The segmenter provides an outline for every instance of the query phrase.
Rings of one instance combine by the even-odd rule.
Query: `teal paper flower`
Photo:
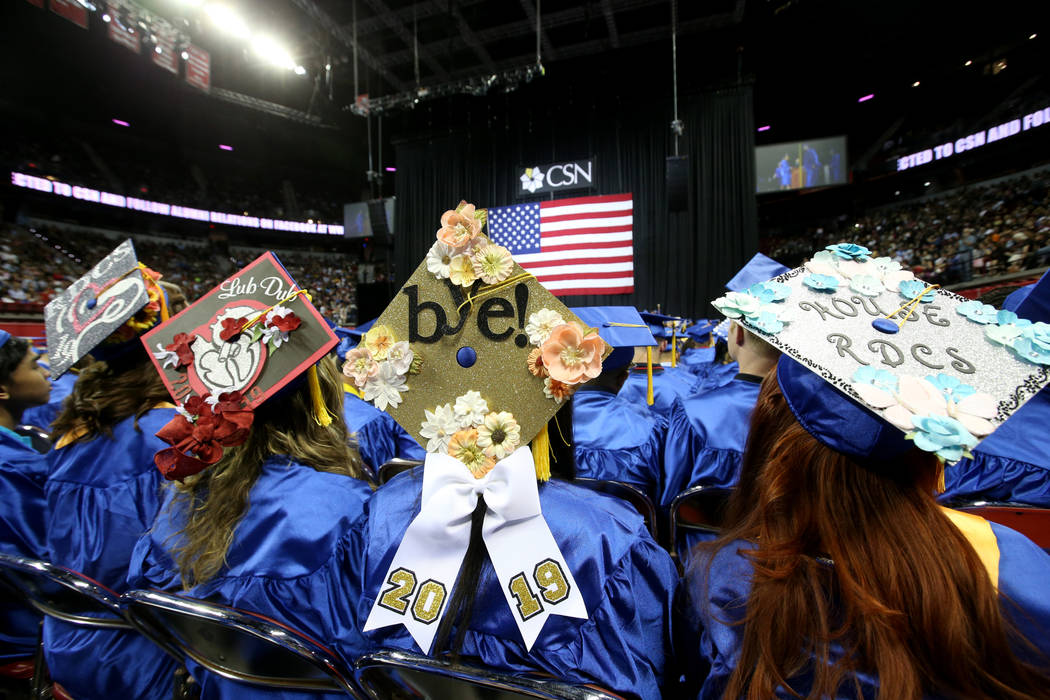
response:
[[[759,313],[747,316],[746,320],[749,325],[762,332],[768,334],[773,335],[784,329],[784,323],[778,319],[775,313],[768,311],[761,311]]]
[[[1030,325],[1033,323],[1026,319],[1019,318],[1016,313],[1004,309],[998,311],[996,315],[996,322],[1001,326],[1008,325],[1012,325],[1018,328],[1022,328]]]
[[[977,444],[978,440],[959,421],[946,416],[932,415],[930,416],[913,416],[911,420],[916,430],[906,435],[922,450],[935,453],[950,463],[969,455],[969,450]]]
[[[870,384],[878,388],[888,392],[896,392],[898,387],[899,381],[897,376],[893,373],[887,370],[878,369],[868,366],[859,366],[852,376],[853,382],[866,384]]]
[[[923,293],[929,287],[919,279],[903,280],[899,286],[899,291],[902,297],[911,300]],[[932,293],[922,295],[919,303],[929,303],[933,301],[936,295]]]
[[[987,325],[985,328],[985,334],[988,339],[994,343],[1010,347],[1014,340],[1021,335],[1021,327],[1015,324],[1004,324],[1002,325]]]
[[[790,287],[786,284],[772,281],[755,284],[747,290],[747,293],[757,298],[763,304],[782,301],[788,298],[790,294]]]
[[[747,293],[729,292],[725,296],[715,299],[712,303],[725,317],[732,319],[738,319],[742,317],[749,317],[760,312],[761,302],[756,298]]]
[[[832,275],[813,273],[809,273],[802,280],[805,285],[815,291],[826,292],[835,292],[839,285],[839,279]]]
[[[936,375],[928,375],[924,378],[935,386],[944,395],[945,399],[957,403],[968,396],[976,393],[976,388],[970,385],[962,383],[958,378],[944,373],[939,373]]]
[[[1050,324],[1039,322],[1022,328],[1019,336],[1012,341],[1011,347],[1021,358],[1033,363],[1043,365],[1050,365]]]
[[[838,257],[845,260],[857,260],[861,262],[868,260],[872,252],[867,248],[858,244],[846,243],[837,244],[826,246],[826,249]]]
[[[980,301],[973,300],[960,304],[956,309],[957,313],[965,317],[974,322],[984,324],[996,324],[998,311],[993,306],[981,303]]]
[[[861,274],[854,277],[850,280],[850,289],[863,295],[873,297],[880,295],[885,290],[882,282],[876,277],[872,275]]]

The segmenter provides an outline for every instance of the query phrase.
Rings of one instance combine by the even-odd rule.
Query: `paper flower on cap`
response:
[[[807,273],[803,279],[803,284],[816,291],[825,292],[834,292],[838,289],[839,283],[839,279],[833,275],[813,273]]]
[[[347,353],[342,369],[343,374],[347,377],[352,379],[358,388],[362,388],[367,380],[375,376],[379,371],[379,367],[367,347],[360,346]]]
[[[544,395],[548,398],[552,400],[557,404],[561,404],[564,400],[572,396],[573,392],[573,387],[548,377],[544,381]]]
[[[915,429],[906,435],[915,442],[916,446],[925,451],[935,453],[944,460],[954,462],[965,456],[970,456],[969,450],[977,445],[978,439],[969,432],[961,422],[946,416],[931,415],[933,416],[914,416],[911,421]]]
[[[189,365],[193,362],[193,353],[191,345],[195,337],[187,333],[176,333],[173,338],[173,342],[167,345],[156,344],[158,351],[153,354],[156,359],[162,362],[162,366],[177,368]]]
[[[480,392],[474,390],[470,390],[456,399],[454,409],[459,425],[464,428],[477,425],[481,423],[489,412],[487,401],[481,396]]]
[[[491,412],[484,419],[481,425],[477,429],[478,436],[477,441],[478,446],[482,447],[487,456],[498,461],[512,453],[520,445],[520,427],[512,414],[508,412]]]
[[[993,306],[975,300],[960,304],[956,309],[956,312],[974,322],[984,324],[998,324],[998,310]]]
[[[454,257],[451,262],[449,268],[449,278],[452,283],[464,287],[470,287],[476,279],[473,262],[470,256],[466,254],[459,254]]]
[[[764,310],[747,317],[747,321],[749,325],[762,332],[768,334],[775,334],[784,329],[784,323],[778,317],[776,313]]]
[[[883,291],[884,287],[880,279],[872,275],[862,274],[853,277],[850,281],[850,289],[866,296],[873,297],[880,295]]]
[[[837,244],[826,246],[826,250],[838,257],[845,260],[850,260],[867,261],[871,255],[871,251],[867,248],[858,244],[846,243]]]
[[[426,451],[432,453],[447,453],[449,440],[459,428],[459,422],[451,405],[446,403],[431,410],[424,410],[425,418],[421,426],[420,433],[427,440]]]
[[[921,294],[920,303],[931,303],[934,299],[936,295],[929,293],[922,293],[930,287],[919,279],[910,279],[899,282],[898,291],[902,297],[909,300],[914,299]]]
[[[261,333],[262,341],[269,344],[278,349],[283,343],[288,341],[290,332],[298,328],[301,324],[301,320],[290,308],[277,305],[266,314]]]
[[[561,315],[557,312],[547,308],[543,308],[529,316],[528,321],[524,329],[525,332],[528,336],[530,343],[536,346],[542,345],[550,335],[551,331],[556,327],[564,324],[565,322]]]
[[[939,389],[946,399],[956,403],[967,397],[976,393],[976,389],[973,386],[963,383],[957,378],[947,374],[940,373],[936,375],[928,375],[925,379]]]
[[[899,382],[897,376],[889,371],[876,369],[869,366],[861,366],[854,372],[852,387],[861,397],[864,402],[875,408],[887,408],[897,403],[894,395],[898,387]]]
[[[773,281],[769,281],[756,284],[747,289],[747,294],[756,298],[762,304],[767,304],[782,301],[788,298],[790,294],[790,287],[785,284]]]
[[[548,376],[543,363],[542,354],[542,350],[539,348],[534,348],[530,353],[527,359],[527,365],[530,373],[535,376],[540,377]]]
[[[436,241],[426,256],[426,264],[428,271],[441,279],[446,279],[450,277],[450,265],[454,257],[462,251],[460,249],[450,246],[441,241]]]
[[[1022,328],[1019,336],[1013,339],[1010,345],[1011,349],[1020,357],[1035,364],[1044,365],[1050,365],[1050,324],[1039,322]]]
[[[408,391],[405,381],[405,376],[398,373],[390,362],[382,362],[377,373],[366,380],[362,388],[364,400],[372,402],[379,410],[386,410],[387,406],[397,407],[402,401],[401,393]]]
[[[510,253],[504,246],[489,244],[476,249],[472,256],[473,273],[486,284],[496,284],[505,280],[513,272],[514,262]]]
[[[479,433],[477,429],[470,428],[456,432],[450,439],[448,445],[448,455],[462,462],[470,471],[476,479],[480,479],[495,467],[495,461],[485,453],[484,449],[478,444]]]
[[[757,298],[746,293],[736,292],[728,292],[725,296],[715,299],[712,303],[722,314],[731,319],[740,319],[758,312],[762,304]]]
[[[566,323],[554,328],[541,347],[542,359],[550,378],[569,385],[581,383],[598,376],[601,372],[602,354],[606,345],[597,332],[587,333],[576,323]]]
[[[226,342],[230,342],[236,339],[240,334],[245,323],[244,319],[239,317],[228,317],[221,319],[221,330],[219,334],[220,339]]]
[[[456,210],[448,210],[441,216],[441,227],[437,233],[437,237],[439,241],[453,247],[460,248],[472,242],[476,236],[480,234],[483,221],[482,217],[476,211],[474,205],[462,201]]]

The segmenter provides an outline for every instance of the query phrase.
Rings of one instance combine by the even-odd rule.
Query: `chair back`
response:
[[[654,505],[647,495],[635,486],[621,482],[607,480],[587,478],[575,478],[572,483],[594,491],[610,495],[630,503],[643,518],[647,528],[654,538],[658,538],[656,511]]]
[[[47,452],[51,449],[52,445],[49,435],[43,428],[32,425],[21,425],[16,427],[14,431],[19,435],[30,438],[33,449],[42,454]]]
[[[378,474],[378,484],[381,486],[398,474],[423,464],[423,462],[416,460],[408,460],[400,458],[395,458],[381,465]]]
[[[523,699],[616,700],[621,697],[594,686],[574,684],[551,678],[507,673],[459,664],[400,651],[382,651],[361,657],[355,665],[359,683],[374,700],[385,700],[389,698],[412,698],[418,700],[443,700],[450,697],[459,700],[516,700]]]
[[[718,535],[721,530],[729,497],[734,489],[721,487],[700,485],[692,487],[681,493],[673,499],[670,510],[670,532],[672,542],[677,542],[676,538],[683,530]]]
[[[50,563],[18,556],[0,553],[0,584],[40,613],[70,623],[87,627],[118,629],[130,629],[131,625],[123,615],[119,595],[97,582],[77,572]]]
[[[1031,506],[1025,504],[979,501],[955,502],[951,508],[979,516],[985,519],[1016,530],[1027,537],[1043,550],[1050,550],[1050,509]]]
[[[156,591],[134,590],[123,594],[122,600],[132,624],[143,634],[162,646],[171,646],[209,671],[228,679],[273,689],[342,692],[353,698],[363,697],[353,683],[353,674],[341,664],[333,652],[307,636],[281,623],[258,614],[218,604]]]

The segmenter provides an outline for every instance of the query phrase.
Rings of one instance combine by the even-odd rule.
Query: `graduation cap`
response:
[[[725,286],[728,291],[740,292],[755,284],[760,283],[789,271],[789,269],[778,262],[761,253],[756,253],[736,274]]]
[[[680,320],[679,317],[667,315],[659,312],[641,311],[640,315],[643,320],[649,327],[654,338],[668,340],[672,339],[674,330],[673,324]]]
[[[924,282],[887,257],[876,257],[862,245],[839,243],[815,254],[804,266],[714,301],[716,307],[783,352],[777,371],[783,393],[800,423],[822,443],[858,458],[887,459],[915,446],[953,462],[970,454],[970,450],[1050,381],[1050,324],[1028,320],[1011,311],[996,309]]]
[[[1024,286],[1010,294],[1003,303],[1003,309],[1015,312],[1020,317],[1034,321],[1050,322],[1050,272],[1044,274],[1036,283]]]
[[[0,347],[2,347],[9,341],[12,336],[7,330],[0,329]]]
[[[642,319],[635,307],[625,306],[597,306],[593,307],[570,307],[571,311],[582,321],[590,327],[596,328],[600,336],[613,350],[603,362],[603,369],[615,369],[631,364],[634,356],[634,348],[639,347],[651,348],[658,345],[647,324],[643,323]]]
[[[685,328],[685,334],[690,338],[699,343],[706,342],[717,324],[716,321],[702,319]]]
[[[141,333],[169,318],[166,296],[157,281],[162,276],[138,262],[131,239],[122,243],[89,271],[46,305],[44,312],[52,379],[59,377],[84,356],[92,352],[100,359],[111,359],[137,345],[136,340]]]
[[[338,343],[336,336],[310,301],[308,292],[300,288],[274,255],[268,251],[168,321],[141,337],[173,399],[179,404],[179,414],[157,435],[174,446],[158,453],[155,461],[167,479],[183,479],[220,460],[224,448],[241,444],[246,438],[253,419],[253,410],[308,370],[316,421],[325,426],[332,420],[322,401],[314,364]]]
[[[728,333],[731,322],[730,318],[725,318],[712,328],[712,335],[717,339],[724,341],[728,341]]]
[[[434,245],[383,313],[365,334],[359,346],[347,353],[343,371],[361,391],[363,398],[388,413],[430,453],[448,454],[465,463],[479,478],[514,447],[532,442],[539,478],[549,478],[546,424],[578,384],[597,376],[609,350],[596,329],[589,327],[513,260],[507,248],[491,243],[484,233],[485,211],[464,203],[441,218],[459,222],[455,228],[443,226]],[[499,444],[492,442],[494,431],[500,439]]]

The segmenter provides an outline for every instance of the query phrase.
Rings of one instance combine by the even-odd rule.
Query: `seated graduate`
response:
[[[47,485],[47,538],[50,561],[82,573],[118,593],[124,591],[128,564],[136,540],[151,525],[160,503],[160,475],[153,466],[153,455],[166,445],[155,435],[176,413],[139,337],[175,312],[157,274],[136,260],[132,243],[129,239],[45,307],[51,370],[58,377],[88,352],[97,360],[82,372],[54,424]],[[137,633],[118,630],[91,630],[47,617],[44,626],[45,655],[52,677],[76,698],[99,698],[120,695],[139,698],[162,697],[149,689],[165,686],[170,697],[174,664],[138,667],[116,662],[130,645],[149,656],[154,645]]]
[[[335,350],[340,365],[347,374],[343,382],[344,398],[342,413],[352,441],[373,478],[377,476],[381,466],[395,458],[421,461],[425,455],[423,448],[388,414],[375,408],[372,404],[361,399],[361,390],[354,385],[354,366],[346,358],[360,343],[366,332],[336,326],[334,331],[340,340]]]
[[[1043,389],[1016,412],[1011,419],[974,449],[972,457],[963,459],[945,470],[945,491],[939,498],[943,502],[984,500],[1022,503],[1050,509],[1050,444],[1045,427],[1050,425],[1050,389]],[[1002,304],[1003,310],[1016,313],[1018,317],[1034,322],[1050,323],[1050,275],[1044,274],[1039,282],[1013,292]]]
[[[165,489],[164,504],[151,528],[136,544],[127,577],[129,587],[165,589],[256,612],[284,623],[316,639],[333,638],[328,611],[335,605],[350,607],[354,602],[328,600],[329,583],[352,573],[343,569],[345,540],[371,492],[342,420],[342,378],[332,358],[325,355],[338,343],[335,335],[272,254],[268,252],[150,335],[148,340],[167,349],[153,357],[167,387],[181,401],[180,412],[158,435],[171,444],[154,457],[164,478],[176,481]],[[202,698],[290,697],[222,678],[191,664],[189,671],[200,684]],[[252,290],[237,279],[279,277],[289,291],[276,299],[260,290],[233,295],[229,290]],[[348,663],[365,648],[359,642]],[[347,641],[354,630],[343,629],[342,638]],[[233,330],[212,337],[214,328]],[[248,378],[231,385],[230,378]]]
[[[731,381],[739,371],[739,364],[728,355],[728,333],[731,319],[725,318],[711,330],[713,357],[710,363],[694,370],[696,380],[689,395],[694,396],[724,385]]]
[[[706,372],[715,358],[714,340],[711,332],[716,325],[715,321],[700,319],[695,323],[687,326],[684,331],[687,341],[679,356],[679,365],[695,375],[699,375]]]
[[[738,364],[739,371],[726,385],[676,401],[671,411],[665,445],[663,466],[664,486],[659,502],[662,507],[668,508],[676,496],[694,486],[732,487],[736,484],[749,429],[750,415],[756,401],[762,379],[776,364],[780,351],[765,341],[760,332],[749,330],[735,320],[730,323],[728,334],[728,356]],[[758,299],[747,292],[731,292],[712,303],[729,318],[740,318],[740,309],[758,305]]]
[[[698,697],[975,698],[1050,698],[1050,601],[1045,594],[1050,557],[1021,534],[984,519],[938,506],[934,494],[945,461],[958,460],[1009,415],[1008,396],[1022,401],[1046,382],[1050,356],[996,342],[1018,329],[1004,317],[1000,326],[982,307],[926,285],[887,258],[873,258],[863,246],[840,244],[791,274],[773,305],[792,310],[774,319],[759,312],[744,316],[741,322],[765,332],[785,353],[763,383],[754,415],[742,473],[720,540],[699,545],[685,584],[695,617],[695,667],[708,667]],[[963,384],[925,375],[944,359],[943,376],[962,377],[975,391],[955,404],[952,391]],[[892,371],[874,368],[880,357],[894,361]]]
[[[444,215],[433,257],[451,257],[448,273],[439,265],[420,265],[378,321],[384,332],[365,344],[370,351],[407,339],[418,363],[419,374],[400,375],[390,359],[381,362],[375,386],[362,389],[428,447],[424,466],[396,476],[373,494],[361,538],[364,581],[357,611],[373,646],[455,657],[505,673],[543,672],[574,683],[592,683],[632,697],[659,697],[670,655],[671,602],[677,577],[671,558],[652,540],[640,515],[623,501],[573,485],[572,413],[567,400],[578,385],[600,375],[605,343],[514,261],[504,247],[491,244],[481,231],[481,212],[466,204]],[[514,318],[528,320],[521,334]]]
[[[0,553],[37,559],[47,559],[46,536],[46,501],[44,493],[47,471],[46,457],[35,450],[29,438],[14,432],[27,408],[46,404],[51,390],[46,371],[37,364],[38,356],[26,339],[13,336],[0,328]],[[40,616],[21,604],[6,600],[0,603],[0,663],[32,657],[37,647]]]
[[[597,330],[600,336],[614,351],[602,361],[602,374],[580,386],[573,397],[573,436],[577,476],[622,482],[636,487],[655,502],[659,494],[665,421],[641,404],[631,403],[617,394],[627,377],[636,347],[652,347],[656,342],[634,307],[571,307],[571,311],[586,325]]]
[[[90,364],[93,360],[89,355],[84,357],[59,377],[49,379],[51,386],[51,392],[48,402],[44,404],[27,408],[22,417],[22,424],[37,427],[49,433],[51,424],[61,411],[65,399],[72,393],[72,389],[81,370]],[[38,365],[50,373],[50,366],[45,352],[38,357]]]
[[[666,418],[676,398],[688,395],[696,378],[688,371],[677,366],[676,351],[676,332],[669,326],[678,324],[680,318],[659,313],[643,311],[639,313],[657,341],[666,342],[672,353],[672,366],[656,365],[650,368],[640,367],[632,369],[619,394],[626,400],[640,405],[644,402],[653,413]],[[651,352],[651,348],[647,348],[647,365]]]

